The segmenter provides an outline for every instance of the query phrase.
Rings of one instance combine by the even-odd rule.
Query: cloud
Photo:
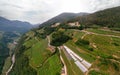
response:
[[[0,0],[0,16],[6,17],[6,18],[15,20],[18,19],[16,20],[28,21],[35,24],[36,23],[41,23],[59,14],[63,12],[76,12],[74,13],[83,12],[93,12],[107,8],[118,6],[120,5],[120,1],[118,0]]]
[[[91,9],[92,7],[91,11],[95,11],[102,10],[108,8],[119,6],[120,6],[120,1],[118,0],[97,0],[99,1],[93,0],[91,3],[92,6]]]

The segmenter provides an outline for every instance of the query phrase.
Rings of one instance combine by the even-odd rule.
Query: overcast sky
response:
[[[13,20],[16,20],[27,21],[33,24],[41,23],[61,13],[66,12],[72,12],[76,13],[83,12],[89,12],[89,13],[104,9],[113,7],[118,6],[120,6],[120,0],[0,0],[0,16]]]

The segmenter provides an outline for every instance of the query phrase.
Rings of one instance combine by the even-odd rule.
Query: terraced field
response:
[[[23,45],[24,45],[26,49],[24,53],[24,55],[28,57],[29,59],[29,65],[34,69],[35,69],[38,75],[49,75],[47,74],[52,75],[59,75],[62,67],[62,64],[60,60],[59,53],[60,52],[52,53],[48,47],[48,43],[47,39],[42,39],[38,37],[33,37],[35,35],[33,34],[35,33],[31,32],[27,34],[29,37],[32,37],[34,38],[27,38]]]
[[[74,61],[66,57],[65,52],[64,53],[62,49],[61,54],[62,55],[64,62],[65,60],[65,63],[67,67],[67,74],[70,75],[83,75],[82,71],[75,65]]]
[[[96,33],[101,34],[109,35],[120,36],[120,32],[108,30],[102,29],[87,29],[87,31]]]
[[[52,46],[47,42],[50,41],[52,38],[52,34],[49,35],[49,41],[48,38],[43,39],[36,35],[39,35],[34,33],[36,32],[32,31],[28,32],[25,37],[26,37],[23,42],[22,46],[23,52],[22,56],[20,56],[19,60],[16,61],[17,64],[18,62],[18,67],[15,67],[20,69],[21,67],[19,64],[23,63],[23,61],[27,62],[24,68],[23,67],[24,71],[21,71],[20,74],[28,74],[27,72],[31,71],[30,75],[34,74],[41,75],[60,75],[62,70],[63,66],[66,66],[67,68],[67,74],[70,75],[119,75],[120,73],[120,51],[120,38],[118,37],[113,37],[115,36],[119,36],[118,32],[114,32],[112,33],[117,33],[112,36],[106,36],[108,35],[112,35],[111,31],[98,30],[98,31],[94,29],[90,29],[79,31],[81,30],[70,29],[64,30],[66,29],[61,29],[57,31],[61,31],[65,34],[71,37],[72,38],[63,45],[65,45],[69,48],[70,48],[71,51],[63,49],[60,47],[59,47],[60,52],[57,50],[54,52],[52,52],[50,47],[48,46]],[[82,57],[80,58],[84,59],[81,61],[79,61],[79,63],[83,63],[81,64],[86,67],[83,61],[84,60],[87,62],[90,63],[90,66],[84,73],[81,71],[79,66],[74,63],[77,61],[73,60],[72,54],[74,57],[78,61],[78,57]],[[17,74],[15,75],[19,75],[16,69],[12,69],[15,70],[12,75]],[[60,53],[61,55],[62,57],[65,63],[64,65],[60,59]],[[68,51],[69,54],[68,55],[66,51]],[[78,55],[79,56],[77,57],[74,55]],[[73,51],[73,53],[71,53],[69,52]],[[71,55],[71,57],[68,56]],[[91,65],[92,63],[92,67]],[[111,72],[112,70],[112,74]],[[19,63],[20,62],[22,63]]]
[[[88,73],[87,71],[87,74],[92,75],[100,74],[101,75],[119,75],[120,73],[120,54],[119,56],[120,52],[120,38],[116,37],[113,36],[119,36],[120,34],[118,32],[108,31],[91,29],[87,29],[88,32],[93,32],[93,33],[89,33],[89,34],[78,31],[71,32],[71,30],[69,30],[65,33],[70,34],[74,35],[73,36],[73,39],[68,41],[66,44],[68,47],[76,53],[87,61],[93,64],[91,68],[90,68]],[[82,39],[88,41],[89,41],[89,45],[77,45],[76,42],[78,39]],[[112,36],[103,36],[105,35],[114,35]],[[94,32],[96,34],[93,34]],[[112,70],[112,74],[111,72]]]

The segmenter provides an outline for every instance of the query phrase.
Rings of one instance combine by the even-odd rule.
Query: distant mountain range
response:
[[[62,22],[66,22],[78,16],[84,16],[90,14],[88,13],[63,13],[59,15],[54,17],[47,21],[39,25],[42,26],[48,26],[53,24],[57,22],[64,23]]]
[[[2,17],[0,17],[0,31],[4,31],[9,32],[14,31],[21,32],[25,32],[32,28],[33,26],[33,25],[27,22],[17,21],[19,20],[14,20],[12,21]]]
[[[0,75],[1,75],[2,71],[5,61],[5,59],[11,55],[12,54],[12,50],[14,50],[14,48],[12,48],[16,45],[13,44],[15,40],[16,41],[20,36],[20,35],[26,32],[32,28],[33,26],[33,25],[27,22],[18,21],[16,20],[12,21],[2,17],[0,17]]]

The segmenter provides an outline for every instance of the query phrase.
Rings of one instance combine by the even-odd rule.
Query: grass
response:
[[[98,35],[92,34],[87,34],[83,39],[88,41],[90,42],[89,46],[93,48],[93,51],[88,50],[88,48],[84,46],[76,45],[75,42],[82,37],[85,33],[78,30],[68,29],[69,30],[65,30],[65,34],[67,34],[73,38],[74,39],[70,40],[66,43],[64,44],[66,45],[77,54],[81,57],[87,61],[91,63],[93,63],[91,68],[93,68],[93,70],[89,72],[89,75],[119,75],[120,73],[120,38],[113,37],[107,36]],[[59,57],[59,53],[57,51],[56,53],[52,55],[52,54],[49,50],[48,46],[48,42],[46,39],[42,39],[38,37],[37,38],[33,37],[34,33],[32,32],[31,31],[28,35],[28,40],[24,42],[25,49],[24,56],[24,57],[20,59],[26,61],[26,60],[30,61],[25,64],[29,63],[30,66],[37,71],[37,75],[60,75],[61,68],[64,66],[62,64]],[[81,71],[75,64],[73,60],[67,59],[67,58],[63,51],[60,52],[62,52],[61,54],[64,60],[67,67],[68,75],[84,75]],[[103,34],[108,34],[108,32],[106,30],[105,32],[100,30],[97,31],[97,30],[93,29],[93,31],[95,30],[96,33]],[[96,46],[96,48],[95,48],[90,44],[93,44],[93,42]],[[21,61],[19,61],[18,60],[18,64],[25,63],[23,62],[19,63]],[[113,32],[116,34],[113,34],[119,36],[118,33]],[[27,75],[28,70],[26,70],[25,72]],[[24,59],[27,55],[28,59]],[[110,35],[114,33],[111,32],[111,33],[109,32]],[[21,66],[19,64],[19,66],[21,70]],[[29,35],[30,34],[32,35]],[[30,37],[32,38],[29,38]],[[28,68],[29,70],[29,67]],[[17,74],[17,71],[16,72]]]
[[[111,35],[120,36],[120,33],[111,31],[107,31],[98,29],[87,29],[87,31],[94,32],[95,33],[102,34]]]
[[[11,43],[8,43],[7,46],[9,49],[9,55],[5,60],[4,67],[3,65],[2,75],[6,75],[5,74],[8,70],[10,67],[12,63],[11,59],[13,52],[15,48],[15,44]],[[15,41],[16,39],[17,41],[18,37],[14,37],[12,38],[11,39],[15,38],[14,39]]]
[[[93,64],[97,66],[93,68],[97,68],[101,71],[103,71],[99,73],[102,75],[108,75],[106,74],[111,75],[119,75],[120,73],[119,74],[120,68],[120,63],[118,65],[118,62],[120,62],[120,55],[119,56],[120,52],[119,54],[120,49],[119,51],[120,47],[120,38],[112,37],[105,36],[92,34],[90,34],[84,37],[86,38],[83,39],[90,41],[92,43],[96,43],[94,44],[98,47],[92,52],[97,58],[97,56],[101,57],[99,59],[99,63],[97,64]],[[100,74],[97,72],[89,72],[91,73],[90,75],[93,73],[93,75],[95,75],[95,73]],[[117,69],[114,68],[116,67]],[[112,74],[111,72],[112,70]],[[108,69],[105,69],[106,68]]]
[[[114,54],[118,56],[119,58],[120,56],[120,38],[118,38],[112,37],[112,42],[113,40],[112,44],[114,49]],[[115,45],[116,44],[118,45]]]
[[[56,54],[48,58],[44,64],[38,69],[38,75],[60,75],[61,67],[62,69],[62,64],[60,60],[59,55],[57,52]]]
[[[94,54],[105,53],[109,55],[113,55],[112,54],[117,52],[118,51],[120,46],[115,46],[113,43],[115,42],[115,38],[104,36],[91,34],[89,35],[88,35],[83,39],[90,41],[91,43],[95,43],[97,47],[97,52]],[[120,44],[119,41],[116,43]],[[117,38],[117,40],[120,40],[120,39]],[[113,40],[114,40],[114,41],[113,42]]]
[[[76,46],[73,42],[74,41],[70,41],[65,44],[67,46],[77,54],[84,59],[89,62],[91,63],[96,59],[92,56],[93,55],[87,52],[83,49],[81,49],[81,48]]]
[[[104,74],[106,73],[95,71],[97,70],[93,70],[89,72],[89,75],[110,75],[108,74]]]
[[[72,38],[73,38],[77,39],[82,37],[85,33],[80,31],[80,30],[71,29],[67,29],[65,32],[66,34],[72,36]]]
[[[2,71],[2,75],[6,75],[5,74],[11,65],[11,57],[7,57],[9,58],[6,58],[4,66]]]
[[[29,49],[25,51],[25,55],[27,55],[28,56],[30,60],[30,64],[33,68],[37,69],[37,67],[38,67],[42,64],[43,64],[44,61],[48,58],[51,53],[50,52],[47,48],[47,40],[40,39],[42,40],[38,41],[33,38],[34,39],[32,39],[29,41],[25,43],[26,47],[32,47],[30,48]],[[32,45],[31,46],[31,44],[32,44]]]
[[[73,34],[73,40],[69,40],[65,45],[67,46],[81,57],[88,61],[88,62],[92,62],[91,63],[95,60],[95,56],[94,58],[92,54],[85,51],[84,52],[85,48],[81,47],[78,47],[75,43],[76,41],[82,37],[85,33],[83,32],[81,32],[77,30],[78,31],[72,30],[67,30],[67,32],[65,33],[69,34],[69,33]],[[81,50],[81,48],[82,48],[82,49]]]
[[[37,71],[37,75],[60,75],[60,72],[62,68],[62,64],[60,60],[58,52],[53,55],[52,54],[49,49],[48,46],[48,41],[46,39],[42,39],[38,37],[34,38],[36,37],[30,39],[26,41],[25,41],[24,45],[26,48],[27,49],[24,53],[24,55],[26,55],[29,59],[29,65]]]
[[[71,32],[69,33],[74,34],[73,39],[68,41],[65,45],[67,46],[81,57],[87,61],[91,63],[100,62],[96,64],[93,64],[92,68],[96,68],[101,71],[94,71],[90,72],[90,74],[88,75],[98,75],[96,74],[105,75],[117,75],[115,74],[119,75],[120,73],[119,74],[120,68],[120,63],[117,62],[120,62],[120,38],[110,36],[106,36],[91,34],[87,34],[83,39],[88,41],[90,42],[89,46],[94,49],[92,50],[94,51],[90,51],[85,45],[77,45],[75,44],[76,40],[80,39],[84,34],[85,33],[80,33],[79,31],[79,33],[75,31],[69,31],[69,30],[66,32]],[[120,36],[120,33],[117,32],[107,31],[102,30],[98,29],[99,30],[95,29],[87,29],[88,31],[100,34],[111,35]],[[93,43],[96,47],[96,48],[93,47]],[[96,61],[96,59],[98,60],[100,61]],[[113,71],[112,73],[110,72]]]
[[[67,69],[67,71],[68,75],[83,75],[83,74],[80,69],[76,66],[73,60],[68,60],[66,56],[62,50],[61,53],[61,54],[66,65]]]

